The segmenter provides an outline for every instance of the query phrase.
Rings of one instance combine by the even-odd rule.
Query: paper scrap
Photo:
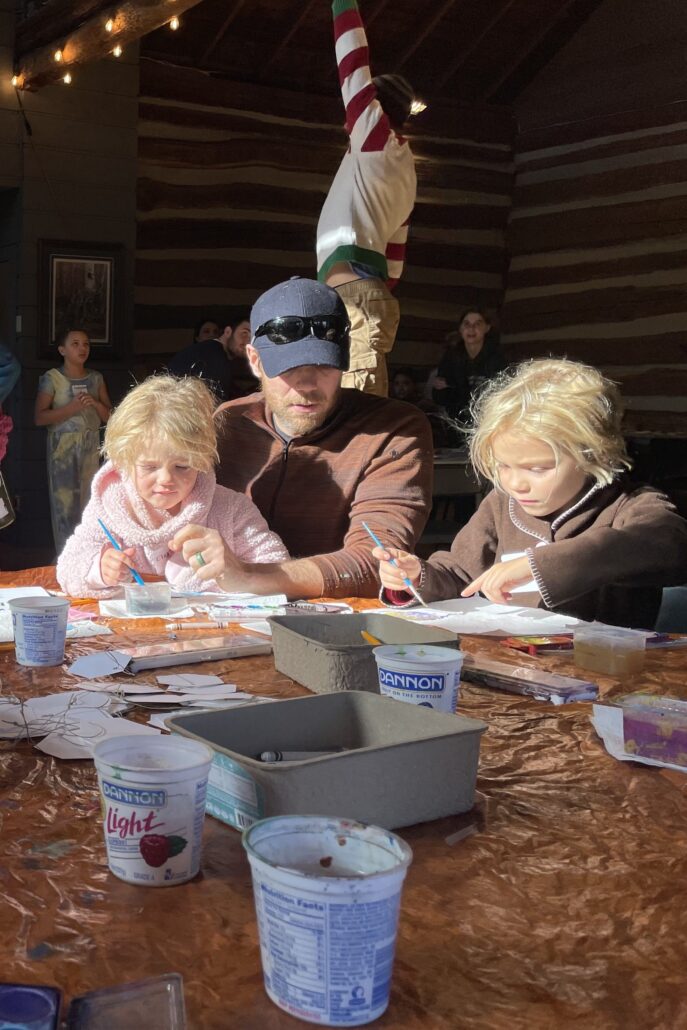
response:
[[[91,758],[95,747],[102,740],[112,737],[126,735],[157,734],[160,730],[121,718],[114,718],[103,711],[85,710],[69,718],[65,729],[57,730],[49,734],[35,747],[43,752],[61,759],[72,759]]]
[[[240,627],[255,633],[270,637],[272,636],[272,628],[268,620],[261,619],[248,623],[239,623]]]
[[[113,650],[109,651],[97,652],[82,656],[76,659],[69,668],[69,672],[74,675],[90,678],[96,678],[122,672],[126,669],[132,657],[124,652]]]
[[[170,715],[166,711],[161,713],[152,713],[148,719],[147,724],[166,733],[171,732],[165,721]]]
[[[26,586],[22,587],[12,587],[0,588],[0,608],[7,608],[9,600],[30,596],[50,596],[47,590],[39,586]]]
[[[536,608],[494,604],[483,598],[474,597],[470,598],[459,598],[433,603],[423,609],[395,609],[391,608],[375,609],[375,613],[389,614],[427,625],[435,625],[458,634],[509,636],[547,634],[556,634],[579,624],[581,620]]]
[[[160,675],[156,677],[158,683],[164,685],[184,688],[206,686],[223,685],[223,680],[215,675],[186,673],[188,674],[172,674]]]
[[[74,685],[74,689],[88,689],[104,691],[112,695],[128,697],[130,695],[157,693],[164,695],[163,689],[158,687],[154,684],[118,680],[114,682],[110,681],[86,681]]]
[[[21,739],[27,736],[42,736],[63,727],[67,716],[73,719],[75,710],[90,711],[108,707],[113,699],[109,694],[90,691],[73,690],[32,698],[22,702],[15,698],[3,697],[0,703],[0,737],[8,739]]]
[[[236,695],[237,691],[235,686],[223,686],[217,687],[198,688],[187,693],[179,693],[168,691],[165,695],[172,701],[182,700],[182,702],[200,700],[220,700],[231,698]]]
[[[66,635],[67,639],[82,638],[103,635],[111,635],[113,631],[109,627],[102,625],[96,623],[90,619],[85,619],[81,618],[75,623],[70,620],[67,625],[67,630]]]
[[[129,695],[129,700],[131,704],[152,705],[164,705],[168,707],[183,704],[182,700],[185,695],[159,690],[153,693]]]

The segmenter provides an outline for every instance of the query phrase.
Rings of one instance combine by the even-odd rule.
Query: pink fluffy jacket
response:
[[[57,562],[57,579],[64,592],[71,596],[112,597],[121,588],[105,586],[100,573],[100,559],[104,550],[111,546],[98,523],[99,517],[124,548],[134,546],[133,563],[139,572],[162,576],[177,589],[203,591],[220,589],[214,580],[200,581],[180,554],[169,552],[168,543],[187,524],[199,524],[217,530],[233,553],[241,560],[265,563],[286,560],[289,556],[280,538],[270,530],[256,506],[244,495],[216,484],[214,473],[199,473],[196,483],[181,511],[175,515],[166,514],[162,525],[156,525],[130,479],[108,462],[98,472],[92,482],[90,499],[84,511],[81,523],[67,542]]]

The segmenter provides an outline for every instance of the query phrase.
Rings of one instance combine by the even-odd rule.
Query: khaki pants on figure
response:
[[[385,355],[392,350],[400,319],[400,306],[381,279],[373,278],[355,280],[335,287],[344,302],[351,322],[349,371],[342,376],[342,385],[384,397],[388,397],[388,377]]]

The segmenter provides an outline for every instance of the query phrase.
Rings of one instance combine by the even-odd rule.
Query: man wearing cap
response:
[[[399,305],[390,291],[400,278],[404,262],[409,219],[414,206],[417,186],[413,155],[406,139],[400,136],[413,102],[413,87],[400,75],[371,76],[367,39],[356,0],[334,0],[332,7],[338,70],[345,110],[349,145],[334,179],[321,212],[317,232],[318,279],[337,289],[347,308],[351,324],[350,365],[342,384],[382,396],[389,394],[385,354],[393,348],[400,315]]]
[[[249,362],[262,383],[262,392],[224,404],[218,444],[218,482],[250,497],[285,544],[293,560],[281,564],[249,565],[227,555],[233,567],[223,586],[229,590],[256,589],[256,576],[262,593],[284,592],[290,597],[377,596],[379,585],[371,542],[362,525],[364,519],[386,544],[411,551],[425,524],[431,503],[432,441],[428,419],[413,406],[341,388],[342,371],[348,366],[348,320],[345,306],[335,290],[317,281],[295,278],[271,288],[258,299],[251,312],[252,343],[248,347]],[[192,534],[184,544],[184,554],[194,555]]]

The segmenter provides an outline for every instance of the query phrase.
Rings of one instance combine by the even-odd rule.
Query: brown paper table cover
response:
[[[401,830],[415,853],[404,890],[390,1008],[376,1024],[381,1028],[485,1030],[687,1028],[687,934],[687,775],[616,761],[607,754],[590,724],[590,703],[558,707],[464,683],[458,710],[489,723],[482,744],[478,787],[488,798],[488,819],[478,832],[452,845],[445,839],[478,818],[474,813]],[[208,816],[205,821],[202,873],[195,881],[165,891],[129,886],[108,873],[93,763],[55,760],[24,744],[0,741],[0,909],[2,980],[59,986],[67,996],[173,971],[183,974],[189,1027],[193,1030],[280,1030],[304,1024],[277,1009],[264,995],[249,868],[237,832]],[[12,644],[0,653],[1,692],[26,697],[70,686],[66,665],[79,654],[112,646],[113,637],[69,641],[65,667],[33,671],[16,665]],[[599,678],[605,696],[637,689],[687,698],[687,651],[650,652],[645,671],[628,682]],[[275,672],[270,656],[235,661],[230,677],[244,690],[275,697],[297,696],[308,691]],[[164,637],[163,623],[114,622],[124,645]],[[0,586],[32,583],[55,587],[52,568],[0,574]],[[462,648],[504,654],[499,643],[465,636]],[[535,660],[555,671],[576,673],[569,657],[559,655]],[[212,672],[228,673],[229,665],[213,663]]]

